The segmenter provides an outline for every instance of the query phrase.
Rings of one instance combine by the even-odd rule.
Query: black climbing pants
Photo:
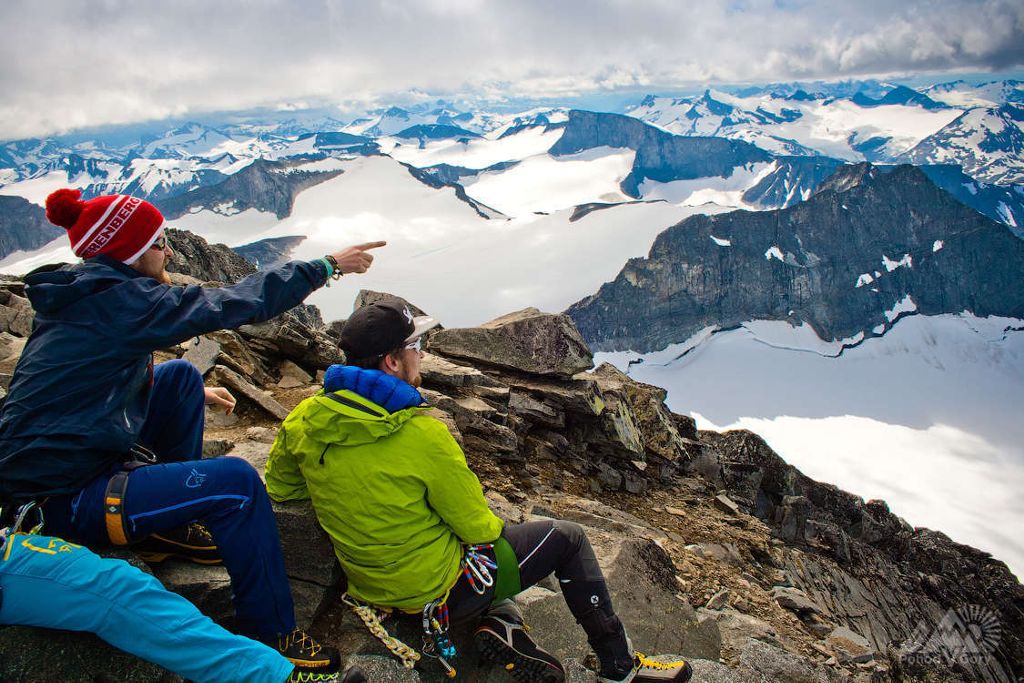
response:
[[[562,520],[547,520],[507,526],[503,533],[518,559],[521,588],[525,590],[553,573],[558,580],[564,598],[570,611],[587,633],[588,640],[604,661],[603,651],[615,650],[614,655],[629,656],[623,626],[615,614],[604,578],[589,541],[580,525]],[[451,619],[457,624],[478,618],[490,610],[494,594],[493,586],[478,596],[463,575],[452,589],[448,602]],[[501,605],[502,616],[509,618],[509,605]]]

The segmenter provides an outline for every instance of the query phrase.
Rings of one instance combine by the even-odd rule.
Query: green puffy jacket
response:
[[[504,523],[489,510],[478,479],[468,467],[463,452],[444,424],[425,413],[425,408],[406,408],[392,413],[352,391],[342,390],[335,394],[364,408],[342,404],[321,392],[301,402],[285,420],[270,453],[265,473],[268,492],[275,501],[311,499],[320,523],[328,533],[348,581],[349,594],[365,602],[404,609],[418,609],[450,588],[458,578],[463,544],[490,543],[499,537]]]

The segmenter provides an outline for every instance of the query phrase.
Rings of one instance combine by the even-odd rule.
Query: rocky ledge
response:
[[[1003,563],[934,531],[913,527],[890,512],[883,501],[866,501],[800,474],[751,432],[697,432],[691,419],[668,411],[662,389],[638,383],[608,364],[591,370],[590,353],[567,317],[526,310],[473,329],[447,329],[431,334],[423,363],[424,395],[463,446],[496,512],[510,523],[540,517],[572,520],[585,526],[607,575],[616,605],[638,648],[691,658],[699,681],[855,681],[954,680],[1017,681],[1024,672],[1024,589]],[[280,416],[318,388],[317,377],[328,364],[342,360],[331,339],[337,325],[323,326],[318,317],[302,310],[263,324],[207,336],[159,353],[159,360],[182,356],[197,364],[209,383],[229,386],[239,399],[237,415],[209,414],[205,455],[242,456],[262,471]],[[338,601],[344,580],[308,503],[275,506],[300,623],[361,662],[373,681],[441,681],[442,673],[426,659],[417,670],[403,670]],[[117,652],[91,636],[11,627],[0,629],[0,679],[6,680],[175,681],[169,672]],[[592,681],[585,638],[563,605],[556,582],[545,582],[518,597],[537,640],[566,661],[570,681]],[[119,556],[138,564],[230,627],[230,587],[224,569],[177,564],[146,566],[122,550]],[[30,313],[20,282],[0,282],[0,380],[8,381],[29,328]],[[461,680],[506,681],[506,672],[479,667],[469,639],[459,638]],[[388,625],[411,645],[420,643],[414,624]]]

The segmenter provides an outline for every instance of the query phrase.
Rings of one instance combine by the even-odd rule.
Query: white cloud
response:
[[[32,135],[84,125],[158,118],[173,113],[237,108],[314,98],[365,101],[386,93],[418,88],[431,92],[481,92],[499,82],[505,95],[550,96],[626,87],[669,87],[711,81],[748,81],[857,76],[936,69],[1004,69],[1024,63],[1024,4],[1013,0],[865,0],[861,2],[792,0],[742,0],[683,3],[655,0],[546,3],[538,0],[505,3],[495,0],[407,2],[382,0],[376,2],[255,0],[250,2],[135,2],[112,0],[104,2],[7,0],[0,8],[6,39],[0,44],[1,138]]]

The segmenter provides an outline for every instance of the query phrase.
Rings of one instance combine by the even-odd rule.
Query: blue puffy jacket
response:
[[[124,458],[137,439],[147,413],[151,381],[152,352],[207,332],[267,320],[295,306],[326,281],[327,269],[321,262],[292,262],[251,276],[234,285],[218,288],[166,286],[103,254],[72,266],[45,266],[25,276],[27,296],[36,312],[32,333],[18,362],[0,418],[0,499],[23,499],[74,492]]]

